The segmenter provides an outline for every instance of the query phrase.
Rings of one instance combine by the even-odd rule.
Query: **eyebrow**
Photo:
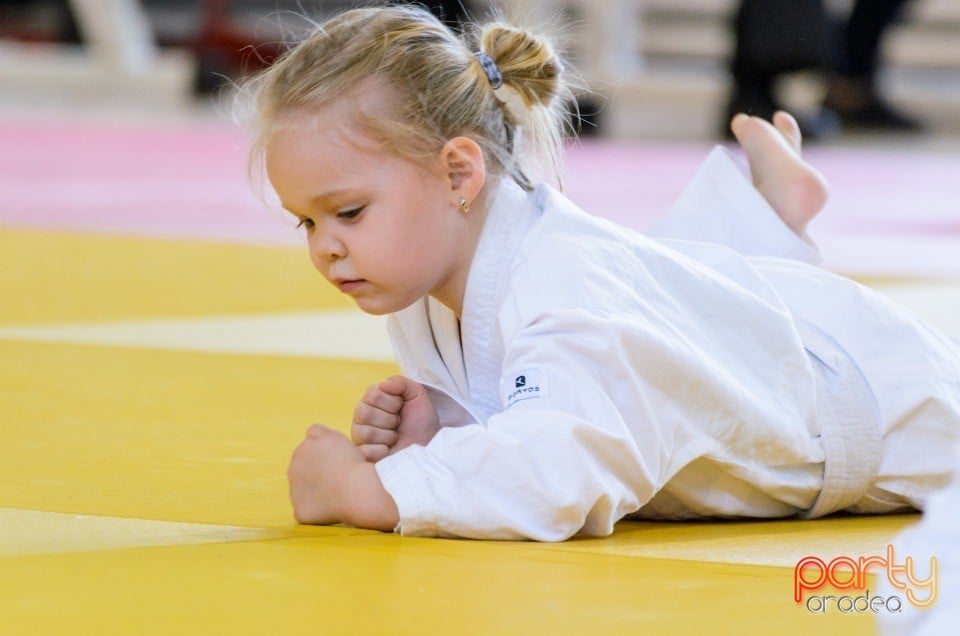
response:
[[[320,203],[341,197],[350,194],[352,194],[356,191],[353,189],[340,189],[318,194],[311,197],[309,202],[314,205]]]

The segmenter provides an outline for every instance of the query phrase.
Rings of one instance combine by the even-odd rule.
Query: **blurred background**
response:
[[[424,3],[452,25],[499,8],[510,17],[539,22],[548,15],[559,19],[568,37],[568,55],[595,94],[582,97],[583,132],[611,139],[704,141],[723,137],[729,111],[746,108],[759,114],[772,105],[784,105],[799,115],[809,139],[831,140],[895,135],[939,141],[960,136],[960,3],[955,0],[866,0],[862,5],[895,5],[881,18],[866,16],[866,47],[876,49],[873,69],[862,71],[852,98],[866,108],[844,113],[834,92],[845,28],[856,8],[854,0],[604,0],[518,0],[511,2],[455,1]],[[54,112],[191,117],[222,113],[220,106],[230,93],[230,82],[269,64],[286,43],[309,27],[309,18],[319,18],[359,3],[331,0],[0,0],[0,110],[12,116]]]

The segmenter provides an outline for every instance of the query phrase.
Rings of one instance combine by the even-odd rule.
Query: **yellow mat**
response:
[[[0,230],[0,429],[0,633],[8,634],[587,634],[619,632],[640,634],[873,633],[870,614],[813,614],[793,602],[793,566],[802,556],[875,555],[916,516],[738,523],[622,523],[613,537],[552,545],[411,539],[342,527],[316,528],[295,525],[286,500],[285,468],[289,454],[309,424],[319,421],[346,430],[355,400],[366,386],[395,371],[383,347],[364,331],[380,327],[355,316],[349,302],[322,285],[299,250],[177,241]],[[923,289],[893,280],[889,286],[957,302],[959,287],[946,280]],[[352,357],[336,347],[354,326],[371,345]],[[292,355],[288,334],[272,335],[270,327],[293,316],[292,333],[311,355]],[[197,343],[212,338],[211,320],[236,326],[242,318],[245,331],[230,332],[204,351]]]

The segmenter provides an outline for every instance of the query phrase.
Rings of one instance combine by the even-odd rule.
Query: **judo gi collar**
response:
[[[468,275],[460,324],[464,361],[470,381],[472,401],[488,414],[502,409],[499,393],[478,394],[474,387],[497,387],[503,351],[502,337],[499,332],[497,316],[509,285],[510,271],[515,265],[525,236],[542,214],[542,193],[539,188],[529,194],[509,178],[501,178],[491,196],[487,215]]]

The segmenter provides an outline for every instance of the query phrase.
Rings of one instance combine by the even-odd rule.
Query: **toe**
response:
[[[746,154],[752,166],[756,162],[782,161],[782,159],[797,160],[799,156],[791,139],[769,122],[761,118],[744,115],[738,115],[731,121],[731,129],[738,142]]]
[[[732,118],[730,124],[730,129],[736,139],[742,143],[741,138],[745,132],[745,127],[749,126],[750,117],[744,113],[739,113]]]
[[[777,130],[786,140],[796,153],[800,154],[802,142],[802,136],[799,125],[795,118],[790,114],[782,110],[775,113],[772,119],[773,125]]]

